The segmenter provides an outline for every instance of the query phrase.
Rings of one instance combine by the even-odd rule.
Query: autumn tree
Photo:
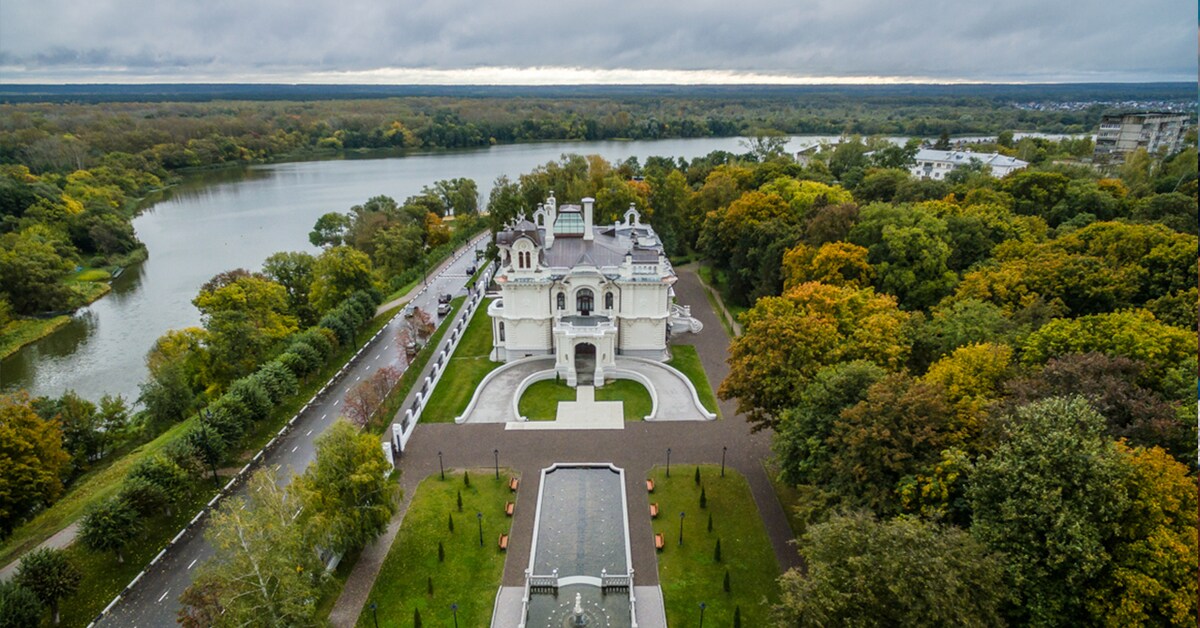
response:
[[[840,362],[863,359],[890,369],[900,368],[910,348],[900,334],[907,316],[897,308],[894,298],[877,294],[870,288],[859,289],[807,282],[794,287],[782,296],[762,298],[742,316],[743,334],[734,340],[730,349],[730,372],[718,391],[722,399],[738,398],[738,411],[746,414],[751,423],[773,426],[780,412],[795,405],[803,388],[822,367]]]
[[[1172,403],[1153,390],[1140,384],[1144,363],[1129,358],[1092,352],[1067,354],[1049,359],[1043,367],[1024,377],[1006,383],[1007,404],[1013,408],[1050,397],[1080,395],[1087,399],[1090,405],[1105,418],[1106,432],[1114,439],[1126,439],[1132,444],[1146,447],[1159,446],[1170,452],[1180,460],[1191,460],[1195,454],[1196,424],[1191,404]]]
[[[869,286],[874,275],[874,270],[867,260],[868,250],[846,242],[825,243],[816,249],[801,243],[787,251],[783,257],[784,287],[785,291],[798,284],[815,281],[834,285],[862,287]]]
[[[396,505],[396,486],[387,478],[390,466],[380,448],[378,438],[359,431],[346,422],[338,421],[316,441],[316,460],[295,483],[303,504],[305,524],[321,547],[340,554],[363,546],[383,532],[395,511]]]
[[[909,518],[880,521],[869,515],[860,513],[837,516],[811,528],[800,543],[807,570],[791,569],[780,577],[781,601],[772,608],[778,626],[888,625],[903,626],[1004,626],[999,611],[1006,598],[1001,559],[960,529]]]
[[[82,579],[82,574],[70,561],[63,550],[51,548],[38,548],[29,551],[22,557],[17,569],[15,582],[27,589],[51,610],[52,620],[56,626],[59,622],[59,604],[62,599],[69,597],[75,593]]]
[[[313,280],[313,267],[316,258],[306,252],[277,252],[266,259],[263,264],[263,273],[274,282],[284,287],[287,296],[288,312],[297,318],[301,326],[306,326],[315,323],[317,318],[309,300],[309,293]]]
[[[0,396],[0,537],[5,536],[23,519],[39,507],[52,503],[61,493],[63,488],[62,479],[70,468],[70,455],[63,449],[61,428],[57,421],[48,421],[39,416],[30,405],[27,393]]]

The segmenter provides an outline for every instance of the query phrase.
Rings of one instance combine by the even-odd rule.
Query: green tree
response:
[[[772,611],[778,626],[1003,626],[999,611],[1006,598],[1001,560],[962,530],[905,517],[883,522],[863,514],[836,515],[828,522],[812,527],[802,540],[801,553],[805,558],[807,573],[794,568],[780,577],[781,601]]]
[[[38,508],[53,502],[61,493],[63,488],[62,479],[70,468],[70,455],[62,448],[62,431],[57,421],[48,421],[39,416],[30,405],[28,395],[23,393],[0,395],[0,537],[6,536],[23,519]]]
[[[329,212],[319,217],[309,235],[309,240],[314,246],[331,247],[342,246],[350,226],[350,219],[347,215],[336,212]]]
[[[277,252],[266,259],[263,264],[263,272],[268,278],[284,287],[287,295],[288,312],[297,318],[302,326],[313,325],[317,318],[309,300],[309,293],[313,280],[313,267],[316,259],[310,254],[303,252]]]
[[[202,566],[193,583],[183,595],[179,621],[186,627],[215,626],[220,628],[247,625],[277,628],[315,626],[322,624],[316,616],[316,604],[325,572],[305,527],[296,523],[301,504],[297,497],[278,486],[269,471],[261,470],[251,478],[246,496],[227,499],[215,512],[206,537],[215,549],[214,556]]]
[[[20,314],[32,314],[42,312],[63,310],[69,308],[72,291],[59,281],[72,267],[71,262],[64,258],[56,248],[43,237],[26,232],[0,235],[0,293],[5,293],[14,310]]]
[[[1019,408],[1009,423],[1007,436],[992,455],[978,461],[968,493],[973,516],[970,533],[990,548],[1005,555],[1005,578],[1015,598],[1006,611],[1010,620],[1018,624],[1061,625],[1074,623],[1088,616],[1089,591],[1113,561],[1110,541],[1122,533],[1123,517],[1129,506],[1129,497],[1124,487],[1129,472],[1119,457],[1115,444],[1105,436],[1103,419],[1081,398],[1051,398]]]
[[[864,400],[870,387],[886,375],[886,371],[876,364],[862,360],[829,365],[821,368],[803,390],[796,404],[782,413],[773,443],[784,480],[791,484],[826,484],[830,478],[831,451],[828,444],[834,426],[843,410]]]
[[[162,455],[157,454],[144,458],[136,463],[127,476],[126,482],[133,481],[143,481],[158,488],[164,498],[162,505],[169,516],[170,506],[184,497],[184,491],[187,485],[188,479],[186,471],[173,462]]]
[[[79,539],[85,546],[98,551],[114,551],[119,563],[124,563],[123,551],[126,545],[139,535],[143,524],[136,509],[124,500],[114,498],[110,498],[96,504],[81,518],[79,528]]]
[[[322,253],[317,259],[313,268],[313,282],[309,295],[310,302],[320,314],[329,310],[358,290],[370,290],[373,285],[371,259],[365,254],[347,246],[336,246]]]
[[[0,628],[31,628],[39,625],[43,612],[42,604],[36,595],[27,588],[19,584],[13,579],[0,581]]]
[[[390,466],[380,449],[378,439],[367,433],[360,433],[347,422],[339,420],[316,441],[316,460],[296,482],[296,489],[302,497],[305,520],[322,547],[340,554],[363,546],[384,531],[396,509],[396,491],[387,476]]]
[[[30,551],[23,556],[17,570],[15,582],[33,593],[42,603],[51,609],[52,621],[56,626],[59,622],[59,602],[75,593],[83,576],[68,559],[64,551],[50,548],[39,548]]]
[[[145,423],[152,433],[158,433],[187,416],[195,406],[195,395],[188,381],[182,365],[176,364],[167,364],[152,373],[147,381],[139,385],[140,393],[138,400],[144,407],[143,414]]]
[[[931,212],[918,207],[897,206],[875,203],[861,210],[858,223],[851,229],[849,237],[851,242],[867,249],[876,278],[875,284],[881,291],[896,295],[901,305],[907,309],[919,309],[931,306],[948,294],[957,282],[957,275],[948,268],[951,251],[946,223]]]

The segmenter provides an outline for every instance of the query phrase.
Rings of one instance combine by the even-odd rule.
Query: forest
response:
[[[979,168],[961,168],[945,181],[915,180],[903,169],[914,146],[874,151],[857,139],[827,149],[804,168],[768,141],[743,156],[717,153],[688,162],[659,157],[611,164],[595,157],[567,156],[511,181],[497,180],[489,204],[493,224],[502,224],[552,189],[567,198],[596,197],[597,222],[612,220],[630,201],[643,208],[677,264],[695,259],[738,317],[742,332],[730,346],[730,374],[719,390],[757,427],[772,430],[779,480],[796,495],[794,518],[808,570],[782,576],[783,598],[774,611],[779,625],[915,625],[1190,625],[1195,621],[1197,546],[1195,375],[1197,371],[1197,167],[1193,146],[1176,155],[1135,154],[1107,173],[1082,165],[1071,153],[1090,153],[1090,146],[1029,138],[985,147],[1032,158],[1032,166],[998,180]]]
[[[146,358],[151,374],[138,401],[115,399],[0,397],[0,496],[0,536],[7,536],[66,497],[86,475],[162,434],[163,446],[123,470],[80,519],[85,546],[115,556],[250,444],[281,402],[291,402],[353,347],[384,297],[419,279],[424,266],[487,226],[496,230],[555,191],[561,198],[595,197],[597,223],[610,222],[634,202],[655,227],[676,264],[696,261],[741,325],[719,393],[773,438],[780,482],[799,495],[795,517],[809,573],[783,575],[779,625],[834,625],[886,618],[892,624],[1191,624],[1197,601],[1196,483],[1197,137],[1178,155],[1135,153],[1119,164],[1094,169],[1088,138],[1014,140],[1012,130],[1090,132],[1104,106],[1074,111],[1029,111],[977,99],[924,94],[818,101],[636,98],[563,100],[420,97],[345,101],[243,101],[9,104],[0,106],[0,329],[92,299],[87,272],[132,263],[141,247],[129,223],[142,197],[196,168],[368,149],[422,150],[530,140],[751,134],[744,154],[718,152],[689,161],[661,155],[612,164],[596,156],[568,155],[513,180],[498,179],[480,217],[475,181],[439,180],[406,200],[377,197],[318,219],[309,237],[321,254],[278,252],[258,271],[231,268],[200,287],[194,299],[203,325],[164,334]],[[950,135],[977,132],[997,135],[994,143],[972,145],[1029,160],[1030,167],[998,180],[979,166],[962,167],[944,181],[915,180],[906,171],[917,145],[893,146],[877,134]],[[847,133],[802,167],[776,133]]]

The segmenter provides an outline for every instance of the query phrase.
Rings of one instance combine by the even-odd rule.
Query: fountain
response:
[[[586,626],[587,620],[585,619],[581,601],[581,595],[578,591],[575,596],[574,615],[573,624],[574,628],[582,628]]]

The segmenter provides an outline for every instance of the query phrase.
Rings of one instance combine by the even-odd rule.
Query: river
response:
[[[391,158],[312,161],[253,166],[191,176],[134,219],[135,230],[149,250],[149,260],[126,270],[113,284],[112,293],[76,313],[71,323],[48,337],[26,347],[0,363],[0,392],[25,389],[34,395],[60,395],[69,388],[94,401],[107,392],[134,400],[147,373],[143,358],[156,339],[167,330],[199,325],[200,318],[191,301],[202,284],[218,272],[241,267],[258,270],[266,256],[289,249],[316,252],[306,237],[317,217],[329,211],[344,211],[382,193],[400,201],[438,180],[460,177],[475,179],[485,203],[493,181],[501,174],[514,178],[566,153],[599,154],[613,163],[635,155],[644,163],[647,156],[696,157],[718,150],[745,152],[738,137],[623,142],[572,142],[507,145],[473,150],[418,154]],[[831,136],[794,137],[787,146],[791,151]]]

